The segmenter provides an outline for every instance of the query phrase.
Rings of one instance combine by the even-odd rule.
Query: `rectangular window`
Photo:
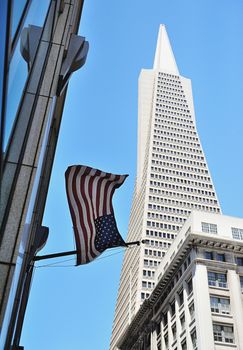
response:
[[[145,349],[149,349],[148,350],[150,349],[151,338],[151,334],[147,334],[145,337]]]
[[[210,296],[210,301],[211,311],[216,313],[225,314],[230,314],[230,299],[228,298],[224,298],[216,296]]]
[[[161,334],[161,323],[160,322],[156,324],[156,332],[158,338]]]
[[[168,318],[167,311],[164,315],[163,313],[163,325],[164,327],[167,326],[168,322]]]
[[[213,328],[214,340],[215,341],[227,343],[234,343],[234,337],[233,330],[233,326],[229,325],[217,324],[213,324]]]
[[[189,278],[191,279],[187,281],[187,290],[189,296],[192,292],[193,290],[192,278]]]
[[[208,282],[209,286],[213,286],[223,288],[227,288],[227,275],[223,273],[219,273],[213,272],[208,271]]]
[[[173,342],[176,338],[176,326],[175,322],[172,326],[172,330]]]
[[[181,330],[182,332],[185,328],[185,314],[183,313],[180,318]]]
[[[168,334],[167,332],[164,336],[165,348],[166,349],[168,349],[169,342],[168,339]]]
[[[218,261],[225,262],[225,254],[221,253],[217,253],[216,256],[216,260]]]
[[[197,347],[197,339],[196,330],[195,329],[191,332],[190,336],[191,334],[191,338],[193,349],[196,349]]]
[[[178,291],[179,305],[180,306],[184,303],[183,290],[183,288],[179,293]]]
[[[183,350],[187,350],[187,344],[185,339],[181,344],[181,349]]]
[[[175,301],[174,301],[170,304],[171,308],[171,315],[172,317],[175,313]]]
[[[205,251],[204,256],[205,254],[205,259],[212,260],[213,260],[213,252]]]
[[[243,276],[239,276],[240,280],[240,285],[242,293],[243,291]]]
[[[243,229],[231,227],[233,228],[231,228],[232,232],[232,238],[234,239],[243,240]]]
[[[203,232],[208,233],[217,234],[217,225],[215,224],[208,223],[204,222],[200,223],[202,224],[202,230]]]
[[[236,259],[236,264],[239,266],[243,266],[243,257],[236,257],[235,261]]]
[[[194,319],[195,314],[195,310],[194,303],[193,303],[189,305],[189,311],[191,318],[191,320]]]

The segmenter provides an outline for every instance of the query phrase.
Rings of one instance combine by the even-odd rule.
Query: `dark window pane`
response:
[[[236,264],[239,266],[243,266],[243,258],[241,257],[236,257]]]
[[[243,276],[239,276],[240,278],[240,284],[242,291],[243,289]]]
[[[172,317],[175,313],[175,301],[171,303],[171,315]]]
[[[225,255],[222,253],[217,253],[216,258],[216,260],[220,261],[225,262]]]
[[[213,260],[213,253],[211,252],[206,251],[205,254],[205,258],[209,260]]]
[[[191,293],[193,289],[192,280],[191,278],[187,283],[188,293],[189,295]]]
[[[184,303],[183,290],[182,290],[178,293],[179,299],[179,306],[180,306]]]

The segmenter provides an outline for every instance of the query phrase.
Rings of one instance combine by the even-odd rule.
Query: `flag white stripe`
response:
[[[98,216],[96,205],[97,191],[97,184],[99,179],[98,175],[94,180],[93,184],[92,195],[92,199],[94,207],[94,218],[95,220]]]
[[[103,209],[104,193],[104,189],[106,184],[108,180],[107,179],[103,179],[101,183],[100,190],[100,197],[98,210],[98,214],[99,218],[101,216],[103,216]]]
[[[104,197],[104,193],[105,187],[108,181],[113,181],[115,179],[115,175],[114,174],[110,174],[112,175],[107,179],[104,179],[102,182],[100,191],[100,195],[99,210],[99,216],[103,216],[104,215],[103,213]]]
[[[96,233],[93,214],[93,210],[92,199],[89,194],[89,183],[92,178],[91,176],[86,176],[84,186],[84,192],[87,199],[90,215],[90,220],[92,228],[93,234],[89,239],[90,243],[91,243],[92,251],[96,256],[100,255],[100,252],[96,250],[95,245],[95,237]],[[94,175],[93,173],[95,172],[91,171],[90,174],[90,175]]]
[[[114,184],[114,182],[110,184],[108,188],[107,195],[107,199],[106,203],[107,209],[107,213],[108,215],[111,214],[111,193],[113,189],[116,184],[116,181]]]

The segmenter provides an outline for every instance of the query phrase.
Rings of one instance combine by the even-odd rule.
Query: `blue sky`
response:
[[[42,253],[50,253],[74,249],[72,226],[64,186],[64,172],[70,164],[85,164],[115,173],[129,173],[129,177],[121,188],[115,193],[114,204],[118,226],[122,235],[126,236],[136,171],[137,119],[137,84],[139,73],[142,68],[152,68],[159,26],[161,23],[165,24],[176,59],[180,74],[191,79],[196,113],[197,127],[222,209],[224,214],[243,217],[242,208],[243,189],[242,182],[243,167],[242,163],[243,99],[243,25],[242,21],[243,5],[242,0],[183,0],[115,0],[86,0],[83,11],[79,33],[87,38],[90,44],[90,49],[86,65],[72,76],[69,86],[43,224],[49,226],[50,232],[48,242]],[[122,258],[122,248],[104,253],[101,259],[85,266],[73,267],[74,261],[69,257],[53,261],[39,262],[36,268],[23,332],[22,343],[26,350],[108,350]],[[44,265],[69,259],[61,264],[43,267]]]

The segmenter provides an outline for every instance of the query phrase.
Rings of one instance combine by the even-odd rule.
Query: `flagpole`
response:
[[[140,241],[126,242],[126,244],[125,242],[126,246],[135,245],[139,246],[142,242],[143,244],[147,242],[144,240],[142,240]]]
[[[33,257],[33,261],[38,261],[42,260],[55,258],[60,257],[66,256],[73,255],[77,254],[78,251],[76,250],[72,250],[74,251],[69,251],[57,253],[50,254],[39,256],[35,256]],[[127,242],[125,243],[126,247],[130,246],[135,245],[139,246],[142,242],[144,245],[145,241],[146,240],[143,240],[139,241]]]
[[[72,250],[74,251],[69,251],[57,253],[50,254],[39,256],[35,256],[33,259],[33,261],[37,261],[41,260],[54,258],[59,257],[71,255],[73,255],[77,254],[77,250]]]

